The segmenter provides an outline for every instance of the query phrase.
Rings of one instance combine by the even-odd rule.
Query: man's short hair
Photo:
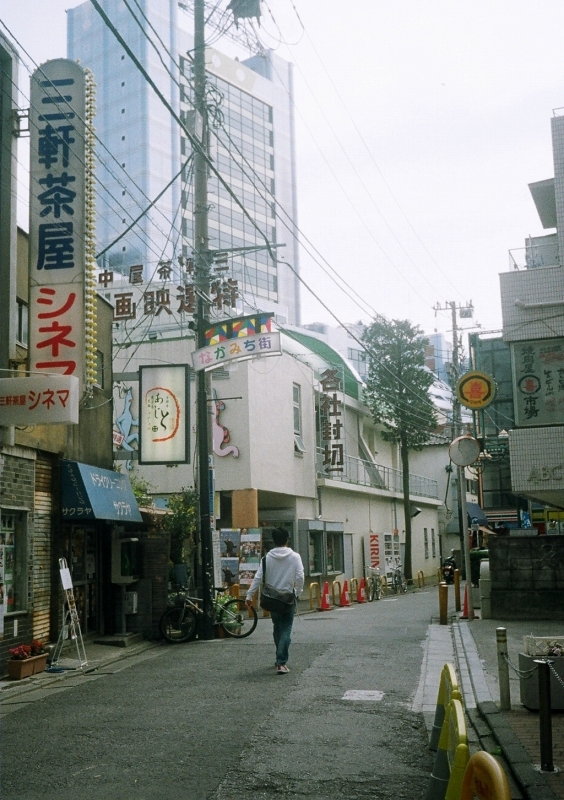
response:
[[[288,530],[282,527],[278,527],[273,529],[272,534],[272,538],[276,546],[284,546],[288,543],[290,536]]]

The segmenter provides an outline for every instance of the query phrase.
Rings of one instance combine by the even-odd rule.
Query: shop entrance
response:
[[[71,573],[74,589],[74,593],[81,626],[83,633],[100,631],[100,605],[99,601],[100,583],[100,556],[97,532],[95,526],[71,526],[68,540],[68,555],[67,560]]]

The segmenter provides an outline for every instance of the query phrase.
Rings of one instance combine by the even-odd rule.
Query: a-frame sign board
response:
[[[51,666],[56,666],[59,661],[65,640],[69,638],[74,641],[76,648],[77,658],[80,670],[88,665],[73,589],[72,580],[66,559],[62,558],[58,560],[62,585],[65,595],[65,599],[62,611],[62,624],[61,629],[51,662]]]

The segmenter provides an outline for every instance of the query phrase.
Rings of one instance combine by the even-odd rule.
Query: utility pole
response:
[[[196,121],[194,134],[200,145],[194,155],[194,261],[197,300],[196,337],[198,349],[206,345],[205,331],[208,326],[210,283],[210,264],[208,222],[208,187],[207,183],[208,127],[206,100],[205,33],[205,0],[194,0],[194,48],[193,69]],[[209,432],[207,377],[204,369],[197,372],[197,427],[199,495],[200,541],[201,550],[203,618],[201,634],[203,639],[213,639],[213,558],[211,516],[211,499],[209,473]]]
[[[457,319],[457,312],[467,317],[472,315],[472,301],[463,307],[457,305],[455,301],[445,302],[444,309],[438,304],[434,307],[435,312],[450,309],[452,321],[453,351],[452,356],[452,366],[450,372],[451,384],[453,392],[453,432],[455,438],[463,435],[461,405],[456,392],[456,388],[460,375],[459,334]],[[474,618],[474,612],[472,598],[470,551],[470,546],[468,538],[468,515],[466,499],[466,484],[465,467],[457,465],[457,491],[459,526],[462,552],[465,570],[468,602],[468,618],[471,622]]]

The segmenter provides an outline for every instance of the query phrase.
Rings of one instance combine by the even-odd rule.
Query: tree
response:
[[[183,489],[180,493],[171,495],[168,502],[169,513],[164,517],[162,524],[163,529],[169,532],[171,538],[170,557],[173,564],[179,564],[184,563],[190,559],[195,549],[195,536],[198,507],[198,493],[192,489]]]
[[[412,536],[410,507],[409,450],[422,448],[437,425],[436,413],[428,392],[434,380],[432,373],[425,367],[425,349],[429,341],[421,337],[421,330],[406,320],[386,320],[380,317],[365,330],[364,339],[367,350],[368,370],[366,384],[365,401],[371,410],[374,420],[383,426],[382,436],[385,440],[399,444],[402,469],[403,502],[405,525],[405,556],[404,571],[407,579],[412,579]]]

